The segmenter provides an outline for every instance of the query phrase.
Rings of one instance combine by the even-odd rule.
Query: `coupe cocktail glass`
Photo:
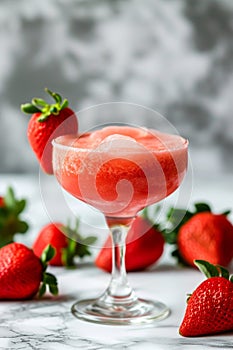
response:
[[[72,308],[73,314],[80,319],[103,324],[142,324],[165,318],[169,312],[167,306],[160,302],[138,298],[128,283],[124,260],[125,252],[125,241],[128,230],[138,212],[144,208],[163,199],[176,190],[179,186],[186,173],[188,142],[180,136],[167,134],[151,129],[136,127],[111,125],[107,127],[77,136],[68,135],[59,137],[53,140],[53,164],[55,176],[62,187],[73,196],[101,211],[104,215],[112,236],[112,250],[113,258],[112,275],[110,283],[105,292],[99,298],[77,301]]]

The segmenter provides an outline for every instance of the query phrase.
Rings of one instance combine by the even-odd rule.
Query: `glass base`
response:
[[[110,304],[106,304],[105,306],[101,299],[92,299],[82,300],[75,303],[72,307],[72,311],[73,315],[79,319],[95,323],[109,325],[137,325],[146,324],[166,318],[170,312],[166,305],[160,302],[156,301],[137,299],[130,303],[124,303]]]

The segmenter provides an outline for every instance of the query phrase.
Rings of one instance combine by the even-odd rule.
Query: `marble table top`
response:
[[[32,350],[30,349],[60,350],[85,349],[89,350],[100,349],[121,349],[144,350],[157,349],[161,350],[190,349],[224,349],[233,348],[233,333],[211,336],[192,338],[184,338],[179,335],[178,329],[183,317],[186,305],[186,295],[194,290],[204,278],[200,272],[192,269],[177,267],[169,257],[169,247],[162,258],[151,270],[129,274],[129,280],[139,297],[161,300],[170,307],[171,314],[165,319],[146,326],[105,326],[84,322],[77,319],[70,312],[72,304],[78,299],[97,296],[106,288],[111,276],[93,266],[93,260],[87,260],[77,263],[77,268],[70,270],[63,268],[50,267],[49,270],[57,276],[59,285],[59,296],[53,297],[47,295],[41,300],[34,299],[29,301],[11,302],[0,302],[0,350],[15,349]],[[26,215],[34,222],[27,237],[31,239],[40,226],[49,221],[41,203],[36,179],[31,176],[0,175],[0,192],[4,191],[5,187],[10,184],[16,189],[17,194],[27,196],[31,201]],[[213,196],[213,183],[209,181],[201,184],[195,196],[199,197],[204,187],[211,202],[217,195],[218,201],[217,209],[229,207],[232,202],[228,189],[229,184],[226,179],[221,192],[223,197],[218,197],[217,191]],[[20,238],[22,242],[26,238]]]

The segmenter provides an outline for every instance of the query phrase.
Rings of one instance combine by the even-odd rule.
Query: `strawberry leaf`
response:
[[[53,92],[47,88],[45,88],[45,92],[47,92],[55,101],[56,102],[59,104],[61,104],[62,101],[62,97],[57,93]]]
[[[90,256],[91,254],[91,253],[87,246],[79,243],[76,250],[77,255],[81,258],[83,258],[85,256]]]
[[[194,262],[197,267],[198,267],[200,271],[204,273],[207,278],[216,277],[222,277],[233,282],[233,280],[232,276],[229,275],[229,271],[224,267],[218,264],[214,265],[204,260],[195,260]]]
[[[219,271],[219,275],[222,277],[227,278],[225,279],[229,280],[229,271],[225,268],[223,266],[217,265],[216,266]]]
[[[210,206],[206,203],[203,203],[202,202],[194,204],[195,210],[196,208],[196,213],[203,212],[211,212],[211,210]]]
[[[200,271],[204,273],[207,278],[215,277],[219,276],[219,272],[216,266],[204,260],[195,260],[194,262],[197,267],[198,267]]]
[[[68,107],[69,102],[68,101],[67,99],[64,99],[63,103],[61,105],[61,110],[67,107]]]
[[[47,267],[47,263],[54,257],[55,253],[55,248],[53,247],[49,244],[43,251],[41,257],[42,258],[40,258],[44,268],[46,269]]]
[[[32,104],[36,107],[45,107],[47,104],[45,100],[38,98],[33,98],[32,100]]]
[[[57,295],[58,293],[57,280],[55,276],[50,273],[45,272],[44,275],[43,279],[43,283],[47,286],[48,284],[49,290],[52,293],[50,294]]]
[[[144,219],[148,219],[149,221],[149,210],[148,209],[150,208],[146,207],[145,207],[142,212],[141,215]]]
[[[82,244],[85,245],[91,245],[95,243],[97,238],[94,236],[89,236],[83,239],[82,240]]]
[[[14,235],[17,233],[24,233],[28,230],[29,226],[28,226],[27,222],[21,220],[20,214],[24,211],[26,204],[26,200],[22,199],[18,200],[15,196],[13,189],[10,187],[8,187],[5,194],[3,204],[0,209],[0,247],[5,245],[14,241]]]
[[[46,272],[44,275],[44,283],[49,284],[56,284],[57,282],[56,277],[50,273]]]
[[[22,104],[21,107],[21,111],[27,114],[40,113],[41,111],[40,109],[31,103],[24,103],[26,104]]]
[[[17,232],[20,233],[26,233],[27,229],[28,231],[29,225],[26,223],[28,222],[22,221],[18,221],[17,226]]]
[[[42,283],[39,289],[38,295],[40,299],[45,293],[46,291],[46,284],[44,283]]]
[[[24,113],[31,114],[36,113],[40,113],[37,120],[39,122],[43,122],[47,120],[47,119],[51,114],[60,116],[59,115],[60,111],[67,107],[68,105],[68,100],[66,99],[62,100],[62,97],[57,93],[53,92],[47,88],[45,88],[45,91],[53,98],[55,103],[51,104],[48,103],[44,100],[40,98],[33,98],[31,102],[32,103],[26,103],[21,105],[21,109]]]
[[[21,199],[23,200],[18,201],[16,205],[15,212],[18,216],[25,208],[26,204],[26,200],[25,199]]]
[[[17,202],[15,197],[13,189],[10,187],[8,187],[6,193],[4,197],[4,202],[6,206],[6,207],[11,208],[15,208]]]
[[[96,240],[97,238],[94,236],[82,237],[79,232],[79,222],[77,219],[76,224],[74,229],[71,228],[70,223],[67,224],[67,226],[63,227],[63,232],[67,235],[68,239],[68,243],[67,247],[62,250],[62,261],[66,267],[73,267],[74,265],[74,259],[76,256],[80,258],[82,258],[87,255],[90,256],[91,254],[90,250],[89,250],[88,246],[92,245]]]
[[[57,285],[51,284],[49,284],[49,290],[52,295],[58,295],[59,291]]]
[[[170,209],[167,214],[167,227],[162,231],[165,241],[170,244],[176,244],[177,242],[177,236],[180,228],[193,216],[192,212],[181,209],[170,208]]]
[[[58,294],[58,291],[57,280],[55,276],[49,273],[45,272],[44,271],[43,276],[42,284],[39,290],[39,297],[42,297],[45,293],[48,285],[49,290],[51,294],[56,295]]]
[[[58,290],[57,281],[56,277],[50,273],[46,272],[46,271],[48,264],[46,263],[52,259],[55,254],[55,249],[50,245],[48,245],[43,251],[40,259],[43,266],[43,272],[42,281],[41,285],[39,289],[39,294],[38,292],[39,297],[42,297],[46,291],[47,285],[49,289],[49,290],[51,294],[56,295],[58,294]]]
[[[231,210],[227,210],[223,212],[222,215],[228,216],[231,212]]]
[[[169,222],[176,230],[186,222],[193,216],[193,214],[192,212],[181,209],[179,209],[171,208],[168,214],[167,219]]]
[[[62,260],[63,264],[67,267],[73,267],[74,265],[74,258],[76,254],[76,252],[77,242],[69,238],[68,239],[68,243],[67,247],[62,250]]]

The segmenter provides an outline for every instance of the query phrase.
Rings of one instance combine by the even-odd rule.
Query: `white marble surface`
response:
[[[157,349],[161,350],[172,349],[205,349],[218,348],[224,349],[233,348],[233,332],[215,336],[192,338],[183,338],[178,333],[178,328],[182,319],[185,309],[186,294],[192,292],[204,278],[199,272],[191,269],[183,269],[176,267],[173,261],[165,254],[158,264],[149,271],[129,274],[129,279],[139,296],[163,301],[170,307],[171,311],[169,317],[152,325],[132,327],[126,326],[102,326],[77,320],[70,312],[71,305],[77,299],[97,295],[107,286],[110,276],[94,267],[92,261],[87,261],[79,264],[75,270],[67,270],[63,268],[49,268],[53,273],[57,275],[60,293],[58,297],[47,296],[41,300],[34,300],[19,302],[0,302],[0,349],[21,349],[25,350],[34,349],[58,350],[85,349],[91,350],[98,349],[123,349],[142,350]],[[30,177],[20,176],[0,175],[0,193],[9,184],[13,185],[18,195],[23,195],[29,198],[29,204],[26,216],[31,220],[31,230],[27,237],[28,242],[33,239],[40,225],[49,220],[40,199],[37,179]],[[221,181],[222,186],[217,186],[218,180],[196,181],[196,188],[191,199],[207,199],[215,204],[217,211],[232,206],[232,199],[229,189],[232,178]],[[27,239],[21,237],[21,242]]]

